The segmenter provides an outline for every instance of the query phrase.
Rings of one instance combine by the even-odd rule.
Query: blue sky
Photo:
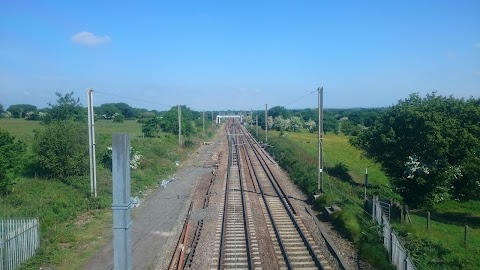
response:
[[[480,97],[480,1],[176,1],[18,1],[2,0],[0,7],[0,102],[5,108],[12,104],[27,103],[42,108],[55,101],[55,92],[67,93],[71,91],[86,105],[86,89],[90,87],[99,92],[94,94],[95,105],[110,102],[125,102],[135,107],[163,110],[180,103],[198,110],[248,110],[289,104],[287,108],[317,107],[316,94],[309,95],[293,103],[289,103],[323,85],[325,107],[334,108],[391,106],[415,91],[423,95],[436,90],[439,94],[460,97]],[[119,97],[103,93],[109,93],[153,102],[149,103]]]

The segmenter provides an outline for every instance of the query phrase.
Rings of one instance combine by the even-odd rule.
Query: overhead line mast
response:
[[[324,182],[323,177],[323,87],[319,87],[318,90],[318,116],[319,120],[318,133],[318,179],[317,194],[321,194],[325,191],[323,186]]]

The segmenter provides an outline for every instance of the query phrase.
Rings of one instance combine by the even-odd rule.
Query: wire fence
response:
[[[377,196],[375,196],[371,202],[371,206],[372,216],[373,220],[383,228],[382,232],[383,238],[384,247],[388,252],[391,263],[396,266],[397,270],[414,270],[416,269],[413,263],[413,261],[408,254],[408,251],[401,243],[399,238],[394,231],[389,221],[389,219],[383,209],[382,204]]]
[[[24,262],[33,256],[34,256],[37,249],[40,245],[40,228],[38,218],[28,218],[24,219],[0,219],[0,270],[12,270],[17,268]]]
[[[412,225],[420,232],[431,237],[435,237],[437,235],[442,235],[442,241],[451,246],[453,245],[476,246],[480,245],[480,229],[475,224],[461,223],[444,218],[434,214],[435,213],[420,211],[412,211],[411,214]]]

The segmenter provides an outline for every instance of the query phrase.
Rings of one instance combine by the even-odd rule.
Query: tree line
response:
[[[363,129],[371,126],[380,115],[387,108],[355,108],[351,109],[324,109],[323,116],[323,131],[326,133],[333,133],[337,134],[342,133],[346,135],[357,135]],[[309,108],[303,109],[287,109],[282,106],[275,106],[267,110],[267,127],[270,129],[275,129],[279,131],[289,131],[296,132],[305,129],[311,132],[318,132],[318,109],[313,109]],[[259,126],[265,128],[265,115],[264,111],[256,111],[246,115],[246,120],[248,124],[255,124],[257,115]]]

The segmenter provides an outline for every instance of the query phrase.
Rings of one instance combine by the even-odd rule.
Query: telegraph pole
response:
[[[251,109],[250,118],[249,126],[253,125],[253,109]]]
[[[323,87],[319,87],[318,90],[318,115],[319,119],[318,132],[318,181],[317,194],[320,194],[324,192],[323,185],[324,184],[323,177]]]
[[[91,191],[91,197],[97,197],[96,182],[96,175],[95,140],[94,121],[93,98],[93,89],[88,88],[87,91],[87,102],[88,119],[89,141],[89,155],[90,169]]]
[[[256,117],[256,137],[258,140],[258,112],[257,110]]]
[[[205,110],[203,110],[203,133],[205,133]]]
[[[267,137],[268,126],[267,122],[268,118],[267,108],[267,104],[265,104],[265,142],[267,145],[268,141],[268,135]]]
[[[179,145],[182,145],[181,128],[181,107],[182,106],[178,105],[178,124],[179,122],[178,130],[179,128],[178,133],[178,135]]]

